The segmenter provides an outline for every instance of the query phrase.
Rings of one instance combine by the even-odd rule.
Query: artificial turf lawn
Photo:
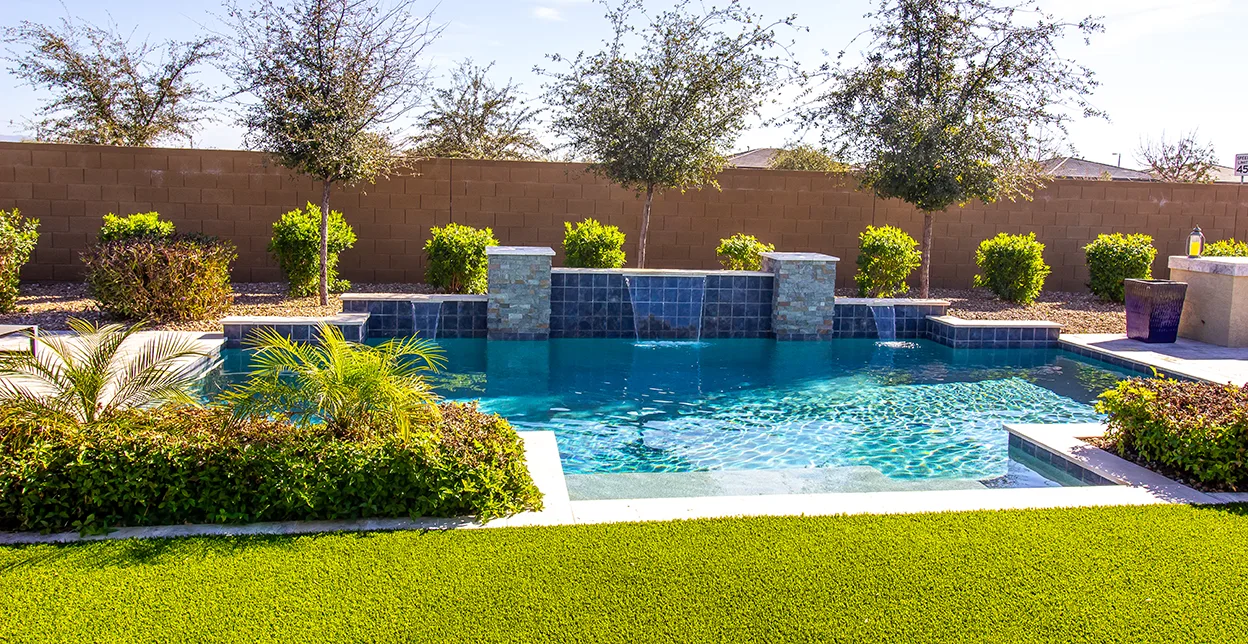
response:
[[[1164,507],[958,513],[884,517],[774,518],[438,532],[112,542],[0,549],[0,641],[577,641],[1114,642],[1125,641],[1248,642],[1248,512],[1243,508]]]

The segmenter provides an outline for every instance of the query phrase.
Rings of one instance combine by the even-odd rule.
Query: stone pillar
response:
[[[1248,347],[1248,258],[1236,257],[1212,257],[1190,258],[1182,256],[1172,256],[1167,259],[1171,280],[1185,282],[1187,286],[1178,333],[1180,337],[1225,347]]]
[[[828,339],[833,338],[836,265],[840,258],[817,253],[766,252],[762,255],[762,271],[774,273],[772,327],[778,340],[805,340]]]
[[[491,339],[510,340],[545,340],[549,338],[551,305],[551,267],[554,250],[548,247],[525,247],[487,246],[488,275],[487,337]]]

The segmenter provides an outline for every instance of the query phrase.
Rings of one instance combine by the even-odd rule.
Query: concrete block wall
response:
[[[0,143],[0,209],[16,207],[42,221],[40,243],[23,277],[32,280],[77,280],[83,267],[77,256],[97,234],[103,214],[156,210],[185,230],[227,237],[239,246],[236,281],[268,281],[281,279],[275,263],[265,252],[273,224],[284,211],[319,199],[319,188],[255,152]],[[430,227],[452,222],[491,227],[504,245],[562,247],[563,223],[591,216],[626,232],[629,261],[635,256],[642,200],[635,194],[586,173],[580,164],[435,160],[422,162],[377,184],[334,189],[331,206],[343,212],[358,234],[357,246],[341,255],[341,275],[357,282],[423,282],[425,259],[422,251]],[[1154,236],[1159,258],[1181,253],[1185,235],[1199,224],[1210,240],[1248,237],[1248,191],[1235,184],[1197,185],[1058,180],[1029,201],[973,204],[936,214],[932,275],[935,286],[968,288],[975,273],[974,252],[979,242],[996,234],[1035,232],[1046,247],[1045,259],[1054,268],[1046,288],[1083,291],[1087,279],[1082,247],[1101,232],[1142,232]],[[649,254],[652,268],[718,269],[714,249],[720,238],[744,231],[789,252],[820,252],[843,258],[838,284],[852,286],[858,234],[868,225],[897,225],[919,239],[923,215],[901,202],[881,200],[856,190],[852,178],[800,172],[727,170],[718,177],[721,188],[665,193],[655,199]],[[1153,273],[1165,276],[1165,263],[1157,263]]]

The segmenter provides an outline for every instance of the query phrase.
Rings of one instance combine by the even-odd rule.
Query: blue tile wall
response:
[[[550,338],[630,338],[636,336],[632,305],[624,274],[607,273],[551,272],[551,305]]]
[[[487,302],[483,300],[456,301],[446,300],[393,300],[389,299],[367,300],[352,299],[343,302],[344,312],[353,313],[368,312],[370,316],[366,332],[368,338],[386,338],[416,335],[425,338],[477,338],[486,337],[486,318]]]
[[[967,348],[1053,348],[1058,346],[1060,328],[1016,328],[994,327],[966,327],[949,325],[934,321],[929,321],[928,338],[956,349]]]
[[[701,325],[701,338],[767,338],[773,336],[772,315],[774,280],[773,276],[743,275],[723,275],[711,274],[706,277]]]
[[[1082,483],[1095,486],[1116,485],[1116,483],[1086,468],[1075,462],[1053,453],[1016,434],[1010,433],[1008,440],[1008,448],[1017,450],[1054,468],[1064,472]]]
[[[878,338],[875,317],[871,310],[871,306],[863,304],[838,304],[834,307],[833,330],[832,337],[845,338]],[[947,308],[943,305],[909,305],[903,304],[894,306],[896,338],[901,339],[915,339],[928,337],[928,326],[927,315],[943,315]]]
[[[226,348],[241,348],[256,333],[264,329],[271,330],[282,336],[297,341],[312,341],[319,338],[319,322],[303,322],[282,324],[254,323],[256,324],[228,323],[223,325]],[[365,323],[358,324],[341,324],[335,325],[347,340],[361,343],[365,338]]]
[[[700,336],[703,298],[705,290],[705,276],[636,276],[630,275],[625,278],[632,304],[637,337],[644,340],[667,339],[696,339]]]

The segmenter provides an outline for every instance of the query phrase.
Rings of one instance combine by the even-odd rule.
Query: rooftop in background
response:
[[[767,168],[771,160],[780,149],[776,148],[761,148],[733,154],[728,157],[728,164],[733,167],[740,168],[750,168],[763,169]]]
[[[1100,180],[1107,174],[1110,179],[1116,181],[1154,181],[1155,179],[1147,172],[1071,157],[1056,157],[1042,162],[1045,172],[1059,178]]]

